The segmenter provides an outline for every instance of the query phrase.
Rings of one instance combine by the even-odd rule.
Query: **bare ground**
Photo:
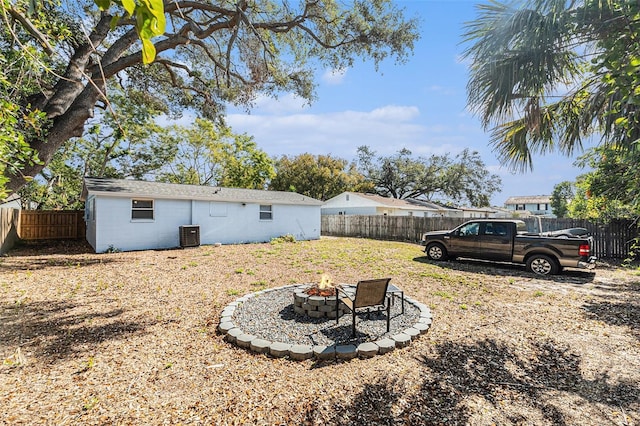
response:
[[[517,267],[465,261],[438,264],[427,261],[417,244],[323,237],[320,241],[245,245],[93,255],[85,245],[62,243],[19,247],[0,261],[0,424],[265,424],[347,424],[594,425],[640,425],[640,272],[601,264],[595,273],[574,270],[553,278],[538,278]],[[410,296],[430,306],[434,315],[432,328],[406,348],[370,359],[322,362],[275,359],[231,346],[216,331],[221,308],[240,296],[263,288],[317,281],[324,272],[340,282],[354,282],[359,279],[388,276]]]

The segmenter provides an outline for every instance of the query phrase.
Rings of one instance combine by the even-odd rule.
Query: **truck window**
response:
[[[506,224],[502,223],[497,223],[493,224],[493,234],[495,235],[502,236],[506,236],[508,233],[508,229]]]
[[[473,222],[474,223],[469,223],[465,225],[460,228],[458,234],[461,236],[477,236],[479,232],[479,223]]]

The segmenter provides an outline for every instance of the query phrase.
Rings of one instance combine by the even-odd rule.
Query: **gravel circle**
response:
[[[244,332],[269,341],[297,345],[334,345],[357,344],[378,340],[395,335],[411,327],[420,320],[421,309],[405,297],[405,311],[403,315],[401,297],[394,293],[391,309],[390,331],[386,333],[386,312],[378,313],[371,312],[369,319],[366,313],[359,313],[356,319],[356,338],[351,337],[352,317],[350,313],[343,315],[337,325],[335,319],[321,318],[313,318],[294,312],[293,303],[293,293],[296,286],[287,286],[255,293],[239,299],[231,318],[232,323]]]

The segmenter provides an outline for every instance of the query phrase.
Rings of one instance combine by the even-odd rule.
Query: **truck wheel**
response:
[[[553,275],[558,273],[560,269],[559,265],[555,260],[548,256],[544,255],[532,255],[527,262],[527,270],[536,274],[545,276],[548,275]]]
[[[436,243],[431,243],[426,247],[425,252],[428,258],[432,260],[438,261],[447,259],[447,253],[446,249],[442,244]]]

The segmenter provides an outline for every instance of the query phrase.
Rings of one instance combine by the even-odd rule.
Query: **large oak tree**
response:
[[[490,206],[490,197],[501,188],[501,182],[499,176],[489,173],[478,152],[465,149],[453,158],[448,155],[432,155],[428,157],[414,157],[409,149],[402,149],[392,156],[379,156],[367,146],[360,146],[358,150],[358,166],[365,179],[371,183],[375,192],[382,196],[401,199],[413,198],[433,201],[465,203],[478,207]]]
[[[226,103],[250,105],[257,95],[291,92],[310,100],[314,97],[314,72],[316,67],[348,68],[357,58],[372,59],[375,64],[390,56],[403,62],[412,49],[417,35],[417,22],[408,18],[390,0],[358,0],[345,3],[333,0],[302,0],[298,3],[265,0],[209,1],[200,0],[168,1],[164,2],[165,34],[153,39],[156,54],[154,63],[143,65],[143,56],[148,58],[150,30],[159,26],[146,25],[150,10],[141,7],[155,2],[118,1],[102,12],[92,2],[83,0],[65,2],[61,5],[53,1],[1,0],[0,20],[0,100],[20,109],[20,114],[2,117],[2,124],[8,124],[0,138],[0,152],[11,157],[3,161],[0,170],[8,180],[5,187],[14,192],[51,161],[56,151],[69,139],[82,136],[88,119],[94,116],[97,107],[109,114],[109,87],[118,84],[125,92],[130,89],[144,93],[150,102],[162,101],[169,113],[179,114],[184,108],[195,109],[200,117],[219,118]],[[35,121],[42,118],[45,124],[32,129]],[[109,1],[97,1],[102,8],[109,6]],[[141,39],[145,42],[146,50],[142,51]],[[8,144],[18,138],[20,144]],[[36,153],[40,161],[32,161]]]

